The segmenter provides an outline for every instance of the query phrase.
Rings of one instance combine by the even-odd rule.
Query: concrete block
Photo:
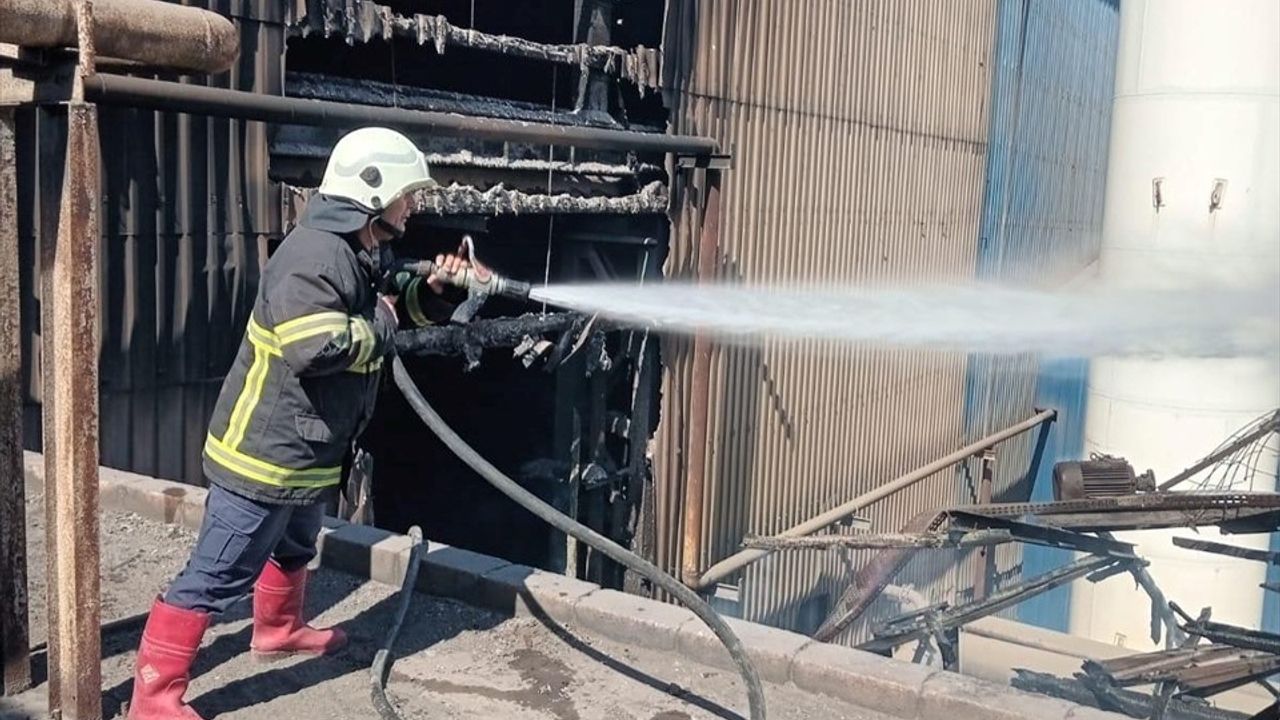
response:
[[[575,622],[574,607],[580,599],[600,589],[595,584],[517,564],[511,564],[488,573],[482,577],[474,597],[477,604],[508,615],[533,617],[543,620],[551,620],[561,625],[570,625]]]
[[[616,591],[602,589],[580,599],[574,609],[574,616],[579,626],[618,641],[659,650],[676,650],[678,633],[682,625],[697,618],[693,613],[684,608]]]
[[[801,649],[812,642],[811,638],[798,634],[732,618],[726,618],[726,622],[743,643],[750,659],[764,680],[782,684],[789,682],[791,678],[791,666],[795,656]],[[691,660],[703,664],[730,670],[737,668],[724,646],[707,625],[700,619],[696,618],[681,627],[678,634],[677,647],[680,653]]]
[[[208,491],[204,488],[166,481],[108,468],[100,468],[100,499],[103,507],[114,511],[133,513],[154,521],[177,525],[196,531],[202,522]]]
[[[1029,693],[951,672],[937,672],[926,680],[921,691],[919,713],[920,720],[1063,720],[1075,706],[1062,700]]]
[[[369,526],[352,524],[326,517],[317,541],[320,561],[323,566],[361,577],[370,577],[374,567],[374,546],[394,538],[395,534],[388,531]]]
[[[814,642],[797,651],[791,667],[791,676],[794,683],[803,690],[825,694],[871,710],[903,718],[913,719],[918,717],[921,690],[926,680],[937,671],[921,666],[892,660],[866,652],[840,646]]]
[[[432,595],[450,597],[470,603],[478,589],[482,576],[512,564],[507,561],[445,545],[431,542],[423,553],[415,590]]]

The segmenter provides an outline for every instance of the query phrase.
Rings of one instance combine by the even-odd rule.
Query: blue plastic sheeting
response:
[[[1051,286],[1070,280],[1097,258],[1100,241],[1119,20],[1117,3],[1104,0],[997,0],[997,22],[986,184],[976,275],[982,280]],[[1081,457],[1088,364],[1086,360],[975,356],[970,359],[967,383],[966,419],[970,435],[976,437],[1026,418],[1034,407],[1054,407],[1060,414],[1047,436],[1037,474],[1026,476],[1036,449],[1034,433],[1000,446],[997,467],[1006,477],[995,485],[1004,495],[996,500],[1050,499],[1052,465],[1059,460]],[[1017,606],[1017,616],[1021,621],[1065,632],[1068,624],[1070,591],[1064,587]],[[1070,554],[1045,548],[1026,547],[1021,561],[1024,578],[1064,564]]]

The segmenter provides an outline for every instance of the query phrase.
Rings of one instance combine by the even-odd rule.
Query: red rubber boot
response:
[[[253,604],[254,610],[254,626],[251,648],[256,659],[268,661],[296,654],[322,655],[332,653],[344,647],[347,642],[346,634],[339,628],[314,628],[305,624],[302,619],[303,604],[308,574],[306,567],[290,572],[283,571],[274,561],[269,561],[255,585]]]
[[[190,669],[210,620],[207,613],[170,606],[158,597],[154,602],[143,633],[137,657],[132,698],[128,714],[129,720],[202,720],[201,716],[182,700],[190,680]]]

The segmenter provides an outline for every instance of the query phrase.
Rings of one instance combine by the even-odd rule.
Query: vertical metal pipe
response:
[[[12,695],[30,687],[28,604],[27,593],[25,490],[22,450],[22,394],[19,259],[17,219],[16,156],[14,110],[0,107],[0,659],[3,663],[2,691],[4,695]]]
[[[682,581],[691,586],[695,586],[701,574],[700,569],[703,541],[703,511],[705,502],[711,357],[711,342],[705,335],[701,334],[694,337],[689,431],[687,438],[687,467],[684,512],[684,538],[682,548]],[[719,235],[720,169],[709,169],[704,172],[703,209],[699,234],[697,280],[701,283],[712,282],[714,278]]]

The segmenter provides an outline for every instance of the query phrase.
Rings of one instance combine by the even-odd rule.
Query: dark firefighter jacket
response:
[[[376,295],[381,268],[391,261],[388,250],[371,255],[353,237],[369,218],[354,205],[317,194],[310,200],[298,226],[290,232],[264,267],[246,332],[214,408],[203,453],[203,467],[210,481],[234,492],[261,501],[283,504],[309,504],[340,482],[344,457],[372,414],[385,355],[392,350],[397,317]],[[404,294],[401,305],[415,325],[428,323],[426,291],[417,283]]]

